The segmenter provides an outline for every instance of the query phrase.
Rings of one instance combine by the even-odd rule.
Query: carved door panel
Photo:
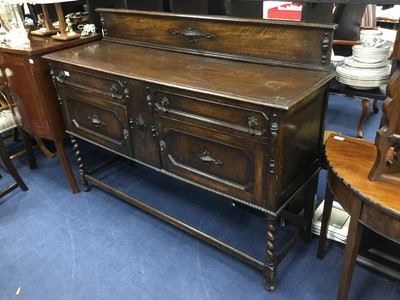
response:
[[[228,194],[246,202],[262,207],[264,206],[264,191],[265,187],[262,178],[264,170],[264,151],[265,145],[254,140],[250,140],[205,128],[157,115],[156,120],[161,154],[162,168],[201,185],[209,187],[221,193]]]
[[[130,135],[130,129],[128,125],[128,114],[126,105],[110,101],[99,95],[94,94],[89,91],[81,89],[76,89],[75,87],[65,84],[58,87],[58,91],[65,121],[67,129],[73,133],[89,141],[99,145],[107,149],[132,158],[133,153]]]

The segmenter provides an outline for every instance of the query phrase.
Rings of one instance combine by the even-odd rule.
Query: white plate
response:
[[[380,78],[372,78],[368,79],[358,78],[353,78],[339,75],[339,74],[336,75],[337,79],[342,82],[343,81],[345,81],[347,83],[351,83],[360,85],[377,84],[384,84],[388,82],[389,76],[384,77]]]
[[[351,67],[344,64],[345,65],[341,65],[336,68],[336,72],[340,75],[347,77],[362,79],[380,79],[380,77],[385,77],[389,76],[390,72],[390,65],[385,66],[387,67],[377,68],[373,68],[366,70],[367,69],[357,68]]]
[[[359,62],[366,63],[377,63],[381,62],[385,60],[387,60],[387,56],[370,56],[372,57],[358,56],[353,54],[354,61],[355,60]]]
[[[369,90],[377,88],[381,86],[382,85],[372,86],[355,86],[347,84],[350,87],[354,89],[361,90]]]
[[[392,48],[388,46],[380,47],[372,48],[374,47],[364,47],[361,45],[356,45],[352,47],[352,51],[354,52],[368,54],[380,54],[389,53],[391,49]]]
[[[335,77],[338,81],[351,87],[357,89],[362,90],[366,90],[376,88],[381,86],[387,84],[388,78],[384,80],[358,80],[346,78],[339,75]]]
[[[382,61],[373,63],[367,63],[358,61],[352,57],[347,57],[344,62],[347,65],[351,67],[360,68],[376,68],[385,67],[389,64],[387,60],[386,59]]]

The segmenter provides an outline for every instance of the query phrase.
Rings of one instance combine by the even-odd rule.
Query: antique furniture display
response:
[[[387,90],[387,97],[383,104],[383,126],[377,131],[375,143],[332,134],[326,144],[326,154],[328,169],[326,195],[318,252],[318,257],[322,258],[326,240],[327,226],[331,212],[334,196],[351,216],[338,294],[337,299],[346,299],[348,294],[363,231],[364,226],[385,237],[400,244],[400,195],[399,191],[400,179],[400,163],[398,159],[398,154],[400,147],[400,36],[398,29],[393,52],[393,59],[397,61],[397,66],[388,83]]]
[[[36,137],[54,141],[58,156],[66,174],[71,189],[75,194],[79,189],[64,148],[63,139],[65,136],[65,126],[61,114],[60,108],[57,102],[57,95],[50,74],[48,63],[41,56],[48,53],[93,41],[102,37],[99,35],[85,38],[72,40],[67,42],[56,41],[48,37],[30,36],[30,45],[22,47],[12,47],[4,44],[0,46],[0,67],[8,82],[10,89],[11,100],[17,105],[21,115],[22,127],[25,131]]]
[[[294,243],[305,232],[310,232],[320,162],[329,83],[334,74],[330,65],[331,41],[335,25],[325,25],[275,21],[189,15],[103,8],[99,10],[104,35],[102,40],[70,49],[45,55],[49,63],[68,133],[72,137],[84,190],[88,190],[91,183],[229,253],[264,272],[267,290],[274,290],[277,266]],[[77,142],[81,139],[175,178],[224,196],[230,200],[251,208],[265,215],[267,227],[265,262],[258,260],[235,248],[169,216],[96,178],[94,173],[85,169]],[[279,253],[276,248],[278,221],[292,201],[300,194],[305,195],[299,199],[303,214],[294,216],[298,230]]]

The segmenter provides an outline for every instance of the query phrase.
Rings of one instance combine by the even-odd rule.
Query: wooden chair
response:
[[[6,195],[18,187],[19,187],[24,191],[28,190],[28,188],[11,161],[10,156],[4,143],[3,135],[6,133],[16,131],[14,130],[20,129],[20,130],[29,160],[30,165],[31,169],[36,168],[36,162],[34,157],[31,143],[28,135],[26,132],[19,128],[18,117],[18,113],[14,111],[14,107],[9,101],[4,90],[0,90],[0,98],[7,103],[8,109],[1,108],[0,113],[0,157],[3,164],[15,181],[14,183],[6,187],[0,191],[0,198]]]
[[[375,143],[336,134],[331,134],[325,146],[327,165],[327,180],[326,195],[317,257],[322,258],[326,241],[327,231],[334,197],[351,216],[344,257],[337,299],[346,299],[348,294],[359,247],[364,226],[395,242],[400,243],[400,161],[397,156],[400,148],[400,29],[398,29],[392,57],[397,61],[397,66],[387,85],[387,97],[383,104],[383,125],[377,133]]]
[[[363,16],[365,12],[367,5],[365,4],[338,4],[335,9],[333,16],[333,23],[337,24],[338,28],[335,30],[333,44],[333,50],[335,55],[350,56],[352,55],[352,46],[360,43],[359,39],[360,35],[360,30]]]

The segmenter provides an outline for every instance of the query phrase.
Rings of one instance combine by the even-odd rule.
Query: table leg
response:
[[[351,217],[349,226],[348,235],[345,248],[344,257],[340,279],[338,292],[337,299],[343,300],[347,299],[348,294],[350,286],[358,252],[360,244],[362,234],[363,230],[363,225],[359,221],[361,213],[362,207],[362,201],[354,201],[352,204],[352,208],[350,213]]]
[[[276,241],[277,219],[277,217],[272,215],[267,214],[267,252],[266,254],[267,256],[264,276],[266,280],[265,284],[265,288],[269,291],[273,291],[275,289],[276,265],[275,243]]]
[[[78,166],[78,170],[80,178],[81,184],[82,182],[83,190],[86,192],[90,190],[90,187],[88,183],[85,179],[84,177],[85,171],[80,152],[78,143],[75,137],[71,135],[70,137],[73,148],[75,155],[76,161]]]
[[[319,176],[315,175],[308,184],[304,198],[304,213],[303,218],[306,223],[304,239],[307,241],[311,241],[312,237],[312,233],[311,232],[314,214],[315,208],[315,203],[316,193],[318,186],[318,177]]]
[[[379,100],[375,99],[374,98],[373,105],[373,109],[374,113],[378,113],[379,112],[379,108],[377,102]]]
[[[331,214],[334,196],[332,193],[328,184],[326,184],[325,198],[323,211],[319,241],[317,256],[320,259],[322,259],[324,255],[324,250],[326,242],[327,236],[328,227]]]
[[[42,139],[35,137],[36,142],[40,149],[46,157],[51,158],[53,158],[55,155],[56,154],[52,152],[47,148]]]
[[[370,100],[367,98],[362,98],[362,111],[358,125],[357,133],[357,137],[359,138],[363,138],[363,124],[367,116],[370,111]]]
[[[27,132],[25,132],[21,127],[20,129],[24,145],[28,159],[31,170],[37,168],[36,160],[33,151],[33,147],[29,136]]]
[[[79,188],[74,175],[72,169],[65,151],[64,145],[62,139],[58,140],[55,140],[55,146],[61,163],[64,169],[68,181],[71,189],[73,193],[77,193],[79,192]]]

